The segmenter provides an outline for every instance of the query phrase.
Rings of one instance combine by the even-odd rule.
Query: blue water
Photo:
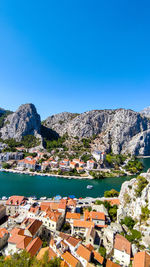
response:
[[[17,174],[0,172],[0,197],[5,196],[15,195],[34,196],[34,195],[38,197],[44,196],[51,197],[56,195],[67,196],[72,194],[78,197],[103,197],[104,191],[109,190],[113,188],[119,191],[123,182],[132,178],[133,177],[123,177],[107,178],[100,180],[84,180],[61,178],[54,177],[38,176],[31,176],[23,174]],[[142,159],[145,167],[145,172],[150,166],[150,159]],[[88,184],[93,185],[93,189],[89,190],[86,188]]]

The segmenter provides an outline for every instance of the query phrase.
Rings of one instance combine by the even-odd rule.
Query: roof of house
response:
[[[25,230],[28,230],[30,232],[32,236],[34,236],[41,226],[42,224],[42,222],[38,220],[34,219],[29,219],[29,223],[26,227]]]
[[[94,258],[95,260],[101,264],[103,264],[104,260],[104,259],[97,251],[93,250]]]
[[[91,257],[91,251],[86,247],[81,244],[80,244],[76,252],[79,256],[83,258],[87,261],[89,262]]]
[[[91,160],[86,161],[90,163],[95,163],[95,161]]]
[[[8,234],[8,232],[6,228],[0,228],[0,238],[3,238],[5,234]]]
[[[89,212],[88,210],[85,210],[84,215],[84,220],[89,220],[87,219],[94,220],[100,220],[105,221],[105,214],[103,212],[99,212],[93,211]]]
[[[94,227],[94,222],[89,221],[75,220],[74,219],[73,226],[76,227],[87,228]]]
[[[6,201],[6,205],[17,205],[18,206],[22,204],[22,203],[25,199],[25,197],[23,196],[14,196],[16,195],[9,197],[10,198]]]
[[[78,164],[75,162],[70,162],[70,165],[72,165],[76,166]]]
[[[31,241],[32,239],[33,238],[29,237],[23,235],[15,234],[8,239],[8,243],[12,243],[17,245],[15,246],[19,249],[25,249]]]
[[[107,199],[106,201],[110,202],[111,206],[115,205],[119,206],[117,205],[120,205],[120,201],[117,197],[117,199]]]
[[[74,247],[78,246],[77,245],[81,240],[71,236],[69,236],[66,240],[68,243]]]
[[[94,248],[91,244],[87,244],[86,247],[91,251],[95,250],[94,249]]]
[[[45,253],[48,251],[48,256],[49,260],[54,259],[52,258],[57,257],[57,255],[53,250],[53,249],[49,247],[44,247],[46,248],[41,248],[38,254],[37,253],[37,258],[38,260],[42,260]]]
[[[10,232],[11,235],[14,235],[19,233],[21,229],[19,228],[15,228],[17,227],[13,228]]]
[[[42,240],[38,237],[36,237],[36,238],[32,240],[30,244],[28,245],[26,249],[29,254],[30,252],[30,254],[32,257],[35,256],[41,247],[42,245]]]
[[[113,262],[108,259],[106,263],[106,267],[119,267],[121,266]]]
[[[66,215],[66,219],[80,219],[80,213],[75,213],[67,212]]]
[[[131,244],[124,236],[117,234],[116,233],[114,245],[114,249],[121,250],[119,251],[124,251],[128,254],[130,255],[131,253]]]
[[[76,207],[77,201],[72,199],[68,199],[67,205],[69,206],[73,206]]]
[[[72,267],[76,267],[79,262],[70,252],[67,251],[60,256]]]
[[[134,267],[149,267],[150,265],[150,255],[145,251],[141,251],[143,252],[139,252],[134,255],[133,266]]]
[[[46,217],[47,217],[51,220],[55,222],[57,222],[58,221],[60,216],[61,216],[61,213],[57,211],[56,212],[52,211],[48,211],[45,216]]]

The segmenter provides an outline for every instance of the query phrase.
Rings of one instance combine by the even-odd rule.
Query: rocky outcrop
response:
[[[41,122],[40,117],[36,110],[35,106],[32,104],[23,104],[25,105],[21,105],[17,111],[12,114],[8,115],[4,122],[4,126],[0,129],[0,132],[1,138],[5,140],[6,139],[12,138],[18,141],[20,141],[24,135],[33,135],[37,137],[39,137],[41,126]]]
[[[150,118],[150,106],[146,108],[141,111],[141,115],[142,114],[145,116]]]
[[[141,192],[139,196],[137,196],[136,191],[136,190],[138,187],[138,179],[136,178],[134,178],[129,181],[124,182],[122,185],[121,190],[119,196],[120,202],[121,204],[117,212],[118,217],[118,221],[119,221],[126,216],[130,216],[134,219],[139,221],[140,220],[141,212],[142,214],[141,208],[147,206],[150,211],[150,173],[146,172],[148,173],[143,173],[139,175],[143,177],[146,179],[147,183],[147,184]]]
[[[115,154],[122,153],[130,153],[136,155],[140,154],[143,155],[150,155],[150,120],[146,117],[138,113],[131,110],[118,109],[116,110],[95,110],[87,112],[81,114],[63,113],[57,114],[50,117],[45,121],[45,126],[46,126],[56,131],[61,136],[67,133],[69,136],[74,137],[78,136],[80,138],[90,138],[96,136],[95,140],[93,143],[93,149],[100,149],[108,152],[108,151],[112,150]]]
[[[140,243],[146,247],[148,247],[150,242],[150,235],[149,237],[150,229],[150,173],[148,172],[140,174],[140,177],[144,177],[146,182],[146,184],[143,180],[141,181],[145,184],[143,187],[139,186],[138,182],[138,178],[135,178],[129,181],[124,182],[122,185],[121,190],[119,196],[120,201],[120,205],[117,211],[117,219],[118,223],[127,216],[131,217],[135,220],[136,224],[135,223],[134,229],[140,231],[142,235],[142,239]],[[140,194],[136,194],[137,190],[138,188],[138,193],[140,189],[141,190]]]

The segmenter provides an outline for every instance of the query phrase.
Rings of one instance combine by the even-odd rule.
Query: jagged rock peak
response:
[[[145,116],[150,118],[150,106],[146,108],[145,108],[141,111],[141,115],[142,114]]]
[[[36,136],[39,134],[40,134],[41,125],[41,121],[40,116],[37,112],[37,111],[34,105],[32,104],[24,104],[20,106],[17,111],[12,114],[9,115],[5,120],[4,125],[1,129],[0,131],[1,135],[1,138],[4,139],[14,138],[15,140],[20,141],[21,140],[23,136],[31,134]]]

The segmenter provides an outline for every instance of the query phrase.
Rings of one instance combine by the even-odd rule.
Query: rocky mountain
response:
[[[0,134],[1,138],[5,140],[6,139],[13,138],[17,141],[20,141],[24,135],[33,135],[37,137],[40,137],[41,122],[40,117],[36,110],[35,106],[32,104],[26,104],[20,106],[17,111],[9,115],[5,118],[3,127],[0,130]]]
[[[148,246],[150,242],[150,235],[149,237],[150,229],[150,172],[148,171],[147,173],[143,173],[138,177],[130,180],[123,183],[121,189],[119,196],[120,201],[120,205],[118,210],[117,213],[117,218],[118,222],[119,222],[126,217],[126,216],[131,217],[137,222],[133,228],[139,230],[142,234],[142,239],[143,245]]]
[[[146,108],[141,111],[141,115],[142,114],[145,116],[150,118],[150,106]]]
[[[129,153],[137,155],[139,154],[144,155],[150,155],[150,121],[148,118],[141,114],[131,110],[119,109],[114,110],[94,110],[86,112],[81,114],[63,113],[57,114],[49,117],[45,120],[44,125],[50,128],[55,131],[61,136],[67,133],[70,137],[88,138],[95,137],[95,141],[93,143],[93,149],[100,149],[106,151],[112,151],[117,154],[118,153]]]

